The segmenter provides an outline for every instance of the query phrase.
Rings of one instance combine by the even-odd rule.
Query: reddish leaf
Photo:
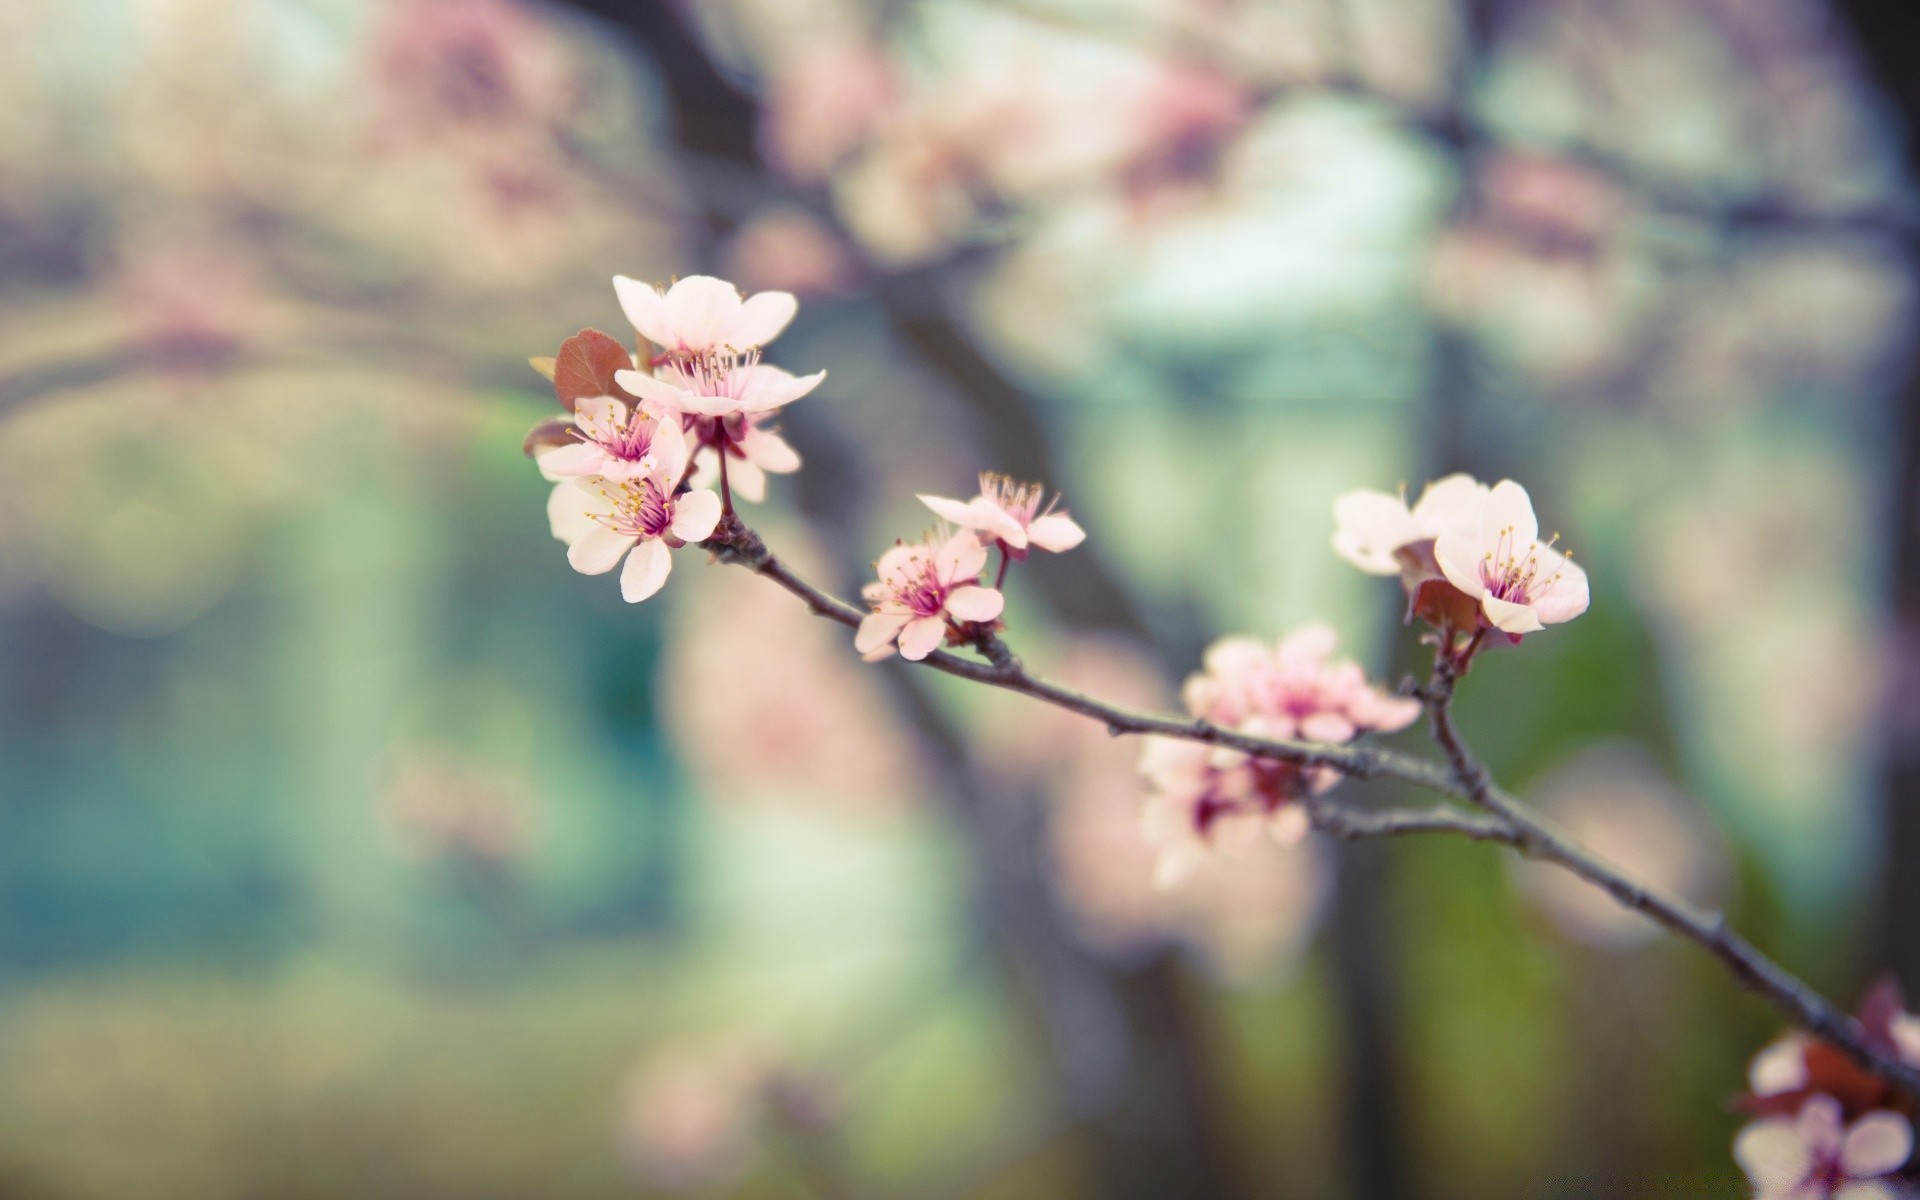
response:
[[[529,457],[535,457],[542,451],[573,443],[576,439],[571,435],[574,427],[566,418],[549,417],[536,424],[523,441],[523,452]]]
[[[607,395],[631,402],[633,398],[614,382],[614,372],[633,368],[633,361],[625,347],[613,337],[595,329],[585,329],[564,341],[555,360],[553,379],[556,395],[561,404],[571,411],[579,399]]]

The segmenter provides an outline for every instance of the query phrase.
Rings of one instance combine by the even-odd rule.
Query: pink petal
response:
[[[694,398],[693,393],[660,379],[649,373],[636,370],[615,371],[614,382],[654,411],[675,414],[686,411]]]
[[[629,321],[644,338],[658,346],[671,349],[677,340],[670,315],[664,300],[658,291],[652,286],[622,275],[616,275],[613,280],[618,300]]]
[[[1051,552],[1062,552],[1072,549],[1085,540],[1085,531],[1065,513],[1054,513],[1037,518],[1027,528],[1027,537],[1036,547]]]
[[[1004,607],[1004,595],[993,588],[971,586],[957,589],[947,597],[945,611],[960,621],[983,622],[992,621],[1000,615]]]
[[[972,511],[970,503],[949,498],[918,493],[917,498],[941,518],[966,527],[971,527]]]
[[[1514,554],[1538,541],[1538,525],[1529,496],[1521,485],[1511,480],[1503,480],[1491,489],[1481,514],[1480,535],[1483,551],[1496,547],[1503,539]]]
[[[574,569],[584,574],[595,575],[605,573],[612,569],[638,539],[633,535],[620,533],[597,523],[569,545],[568,560]]]
[[[793,473],[801,467],[801,459],[786,441],[778,435],[758,428],[749,428],[740,442],[740,448],[748,460],[753,462],[766,472],[777,474]]]
[[[756,293],[740,305],[721,331],[721,344],[740,350],[758,348],[773,340],[789,323],[797,311],[797,299],[789,293],[777,291]]]
[[[972,531],[963,531],[948,540],[937,552],[935,560],[935,572],[939,579],[949,583],[976,578],[984,567],[988,556],[987,550]]]
[[[694,490],[676,499],[671,528],[673,535],[685,542],[694,543],[702,541],[711,535],[721,515],[722,503],[718,495],[712,491]]]
[[[898,640],[899,651],[902,657],[911,661],[916,661],[926,658],[943,640],[946,626],[944,621],[937,617],[923,617],[911,621],[901,630]]]
[[[629,556],[621,575],[621,590],[623,598],[630,603],[637,603],[645,600],[660,590],[671,571],[672,557],[665,543],[658,539],[648,539],[639,543]]]
[[[556,448],[539,455],[536,461],[543,473],[553,478],[605,474],[609,458],[601,446],[591,442],[578,442]]]
[[[1296,846],[1305,838],[1311,827],[1310,815],[1303,804],[1292,803],[1283,806],[1270,816],[1267,824],[1270,836],[1282,846]]]
[[[729,486],[734,494],[750,502],[759,503],[765,500],[767,484],[765,472],[753,461],[731,456],[728,462]]]
[[[1485,588],[1481,578],[1480,568],[1488,552],[1475,537],[1453,529],[1440,535],[1435,544],[1435,555],[1442,572],[1450,583],[1469,596],[1477,598],[1484,594]]]
[[[610,395],[578,399],[574,408],[577,426],[592,439],[603,441],[624,429],[627,418],[626,406]]]
[[[1158,891],[1172,891],[1189,882],[1208,858],[1208,851],[1205,844],[1193,839],[1170,843],[1160,853],[1154,869],[1153,884]]]
[[[1900,1194],[1886,1183],[1874,1181],[1845,1183],[1832,1194],[1832,1200],[1901,1200]]]
[[[1757,1096],[1770,1096],[1797,1090],[1806,1086],[1808,1079],[1805,1044],[1799,1037],[1789,1036],[1774,1043],[1759,1053],[1751,1063],[1748,1074],[1749,1088]]]
[[[1307,716],[1300,722],[1300,732],[1305,739],[1317,742],[1341,743],[1351,740],[1357,732],[1354,726],[1345,718],[1333,713],[1315,713]]]
[[[865,656],[881,647],[891,644],[911,618],[904,615],[881,613],[869,613],[861,622],[856,632],[855,650]]]
[[[1495,628],[1510,634],[1524,634],[1545,628],[1532,607],[1502,600],[1490,594],[1482,597],[1482,605],[1489,621]]]
[[[678,417],[674,416],[659,422],[652,438],[648,454],[657,473],[664,477],[668,490],[676,486],[685,470],[689,451],[689,444]]]
[[[1841,1164],[1849,1176],[1864,1179],[1888,1174],[1904,1166],[1912,1153],[1914,1141],[1912,1128],[1904,1118],[1894,1113],[1882,1111],[1870,1113],[1859,1120],[1846,1133],[1841,1153]]]
[[[604,528],[594,517],[610,507],[598,496],[585,490],[571,482],[561,482],[550,494],[547,509],[552,535],[558,540],[571,544],[595,528]]]

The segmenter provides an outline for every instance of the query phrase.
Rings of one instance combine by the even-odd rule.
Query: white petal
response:
[[[1540,630],[1545,627],[1532,607],[1502,600],[1490,594],[1482,597],[1483,608],[1490,623],[1496,628],[1511,634],[1523,634]]]
[[[964,531],[955,535],[939,548],[935,562],[936,576],[948,583],[976,578],[984,567],[988,556],[986,548],[972,531]]]
[[[625,427],[627,417],[626,406],[611,395],[578,399],[575,406],[576,423],[584,433],[594,440],[605,440]]]
[[[616,275],[613,280],[618,300],[629,321],[642,336],[657,346],[671,349],[676,339],[672,321],[664,300],[658,291],[650,285],[622,275]]]
[[[1757,1096],[1766,1097],[1797,1090],[1806,1086],[1808,1081],[1805,1044],[1798,1036],[1788,1036],[1772,1044],[1754,1058],[1748,1072],[1749,1089]]]
[[[1904,1165],[1912,1154],[1914,1138],[1912,1128],[1904,1118],[1892,1112],[1872,1112],[1858,1120],[1846,1133],[1841,1153],[1841,1164],[1848,1175],[1863,1179],[1889,1174]]]
[[[911,618],[905,615],[885,613],[869,613],[861,622],[856,632],[855,650],[864,656],[883,646],[891,644]]]
[[[1900,1194],[1894,1191],[1891,1185],[1876,1181],[1846,1183],[1832,1193],[1832,1200],[1900,1200]]]
[[[1749,1124],[1737,1137],[1733,1147],[1733,1157],[1760,1191],[1785,1191],[1798,1186],[1806,1177],[1812,1165],[1810,1152],[1793,1122],[1778,1118],[1769,1118]]]
[[[630,603],[638,603],[658,592],[668,577],[672,563],[671,553],[663,541],[653,538],[641,542],[634,548],[621,575],[621,590],[623,598]]]
[[[580,573],[593,575],[602,574],[612,569],[638,539],[633,535],[620,533],[598,523],[569,545],[568,562]]]
[[[1538,523],[1528,494],[1520,484],[1511,480],[1503,480],[1491,489],[1481,514],[1480,535],[1483,550],[1492,549],[1504,542],[1510,553],[1518,554],[1538,540]]]
[[[1055,513],[1036,518],[1027,528],[1027,537],[1032,544],[1050,552],[1063,552],[1073,548],[1086,539],[1085,531],[1065,513]]]
[[[724,345],[723,335],[743,303],[734,284],[711,276],[693,275],[679,280],[668,289],[664,299],[674,337],[669,349],[703,350]]]
[[[663,477],[668,490],[676,487],[685,469],[689,450],[688,440],[676,415],[659,422],[653,436],[648,455],[657,473]]]
[[[1206,845],[1197,839],[1189,839],[1169,844],[1161,851],[1156,863],[1153,878],[1154,887],[1161,891],[1175,890],[1188,882],[1205,862],[1208,852]]]
[[[754,413],[771,411],[806,395],[815,389],[827,376],[824,370],[807,376],[796,377],[778,368],[763,365],[747,368],[748,378],[740,394],[739,407],[741,412]]]
[[[1283,806],[1268,818],[1267,828],[1274,841],[1284,846],[1296,846],[1305,838],[1311,827],[1311,818],[1304,804],[1292,803]]]
[[[1447,531],[1438,538],[1435,545],[1436,559],[1446,579],[1461,591],[1472,597],[1480,597],[1485,590],[1480,571],[1486,552],[1475,537],[1458,531]]]
[[[602,527],[594,516],[607,506],[602,498],[585,490],[571,482],[563,482],[554,488],[549,497],[547,509],[552,535],[558,540],[571,543],[593,529]]]
[[[1536,556],[1539,566],[1539,577],[1542,581],[1551,580],[1551,586],[1530,600],[1541,621],[1548,624],[1561,623],[1584,613],[1590,605],[1589,582],[1585,571],[1555,551],[1541,547]]]
[[[918,494],[917,498],[937,515],[944,519],[965,527],[972,527],[972,509],[970,503],[946,497]]]
[[[752,503],[759,503],[765,499],[767,483],[764,471],[753,461],[731,456],[728,462],[730,489],[737,495]]]
[[[1399,568],[1392,555],[1400,546],[1420,539],[1420,531],[1404,502],[1395,496],[1367,488],[1343,493],[1334,502],[1335,531],[1332,543],[1336,553],[1363,571],[1384,575],[1399,574]]]
[[[770,291],[758,293],[744,301],[730,319],[722,332],[722,344],[741,350],[762,347],[783,331],[797,311],[797,299],[788,292]]]
[[[1422,537],[1436,537],[1451,528],[1474,534],[1479,528],[1479,519],[1490,490],[1486,485],[1464,473],[1457,473],[1428,484],[1412,510],[1412,517]]]
[[[959,588],[948,596],[944,610],[961,621],[983,622],[995,620],[1004,609],[1004,595],[999,591],[991,588],[973,586]]]
[[[748,428],[740,443],[740,448],[745,456],[764,471],[777,474],[786,474],[796,472],[801,466],[801,459],[788,443],[779,435],[757,428]]]
[[[939,617],[923,617],[910,621],[901,631],[898,638],[899,653],[904,658],[914,662],[923,659],[940,645],[945,633],[945,622]]]
[[[604,474],[609,455],[598,445],[591,442],[577,442],[542,453],[536,460],[543,473],[552,478]]]
[[[693,399],[692,393],[658,378],[649,373],[636,370],[615,371],[614,382],[656,413],[678,413],[687,410]]]
[[[693,490],[676,499],[671,529],[675,537],[690,543],[702,541],[711,535],[721,515],[722,503],[719,496],[712,491]]]

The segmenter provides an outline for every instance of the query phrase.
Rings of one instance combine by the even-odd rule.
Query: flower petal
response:
[[[827,372],[823,370],[807,376],[796,377],[779,368],[763,365],[745,368],[747,377],[741,389],[738,404],[739,411],[746,413],[768,412],[800,398],[814,390],[826,377]]]
[[[1881,1111],[1866,1114],[1846,1132],[1841,1152],[1841,1165],[1849,1176],[1864,1179],[1889,1174],[1903,1166],[1912,1154],[1914,1142],[1913,1131],[1906,1119],[1892,1112]]]
[[[1770,1118],[1751,1123],[1737,1136],[1733,1148],[1733,1157],[1759,1191],[1785,1191],[1796,1187],[1804,1181],[1812,1166],[1812,1157],[1794,1122],[1781,1118]]]
[[[610,395],[577,399],[575,406],[576,423],[587,436],[595,440],[606,440],[624,428],[627,420],[627,413],[625,405]]]
[[[1072,549],[1085,540],[1086,532],[1065,513],[1053,513],[1036,518],[1026,529],[1027,537],[1030,542],[1041,549],[1057,553]]]
[[[1270,835],[1274,841],[1283,846],[1294,847],[1304,840],[1311,827],[1311,817],[1304,804],[1292,803],[1280,807],[1268,818],[1267,827]]]
[[[1456,473],[1427,484],[1410,513],[1422,538],[1433,538],[1450,529],[1458,529],[1470,533],[1478,531],[1480,516],[1490,490],[1485,484],[1464,473]]]
[[[1392,575],[1399,573],[1399,567],[1393,558],[1393,551],[1421,537],[1420,530],[1403,500],[1390,494],[1368,489],[1360,489],[1341,494],[1334,502],[1335,530],[1332,543],[1336,553],[1358,568],[1371,574]]]
[[[622,598],[629,603],[638,603],[654,595],[664,584],[672,567],[672,556],[666,544],[660,539],[652,538],[640,542],[629,556],[620,578]]]
[[[695,275],[680,279],[671,286],[663,298],[674,337],[664,345],[667,350],[686,350],[701,351],[724,345],[723,335],[743,304],[737,288],[729,282],[708,275]]]
[[[1481,576],[1480,568],[1486,554],[1476,537],[1456,530],[1450,530],[1440,535],[1435,544],[1435,557],[1446,579],[1462,592],[1477,599],[1486,591]]]
[[[592,442],[576,442],[542,453],[535,461],[542,472],[552,478],[605,474],[608,456],[602,447]]]
[[[615,382],[656,414],[675,414],[687,411],[693,400],[693,394],[684,389],[660,379],[649,373],[636,370],[615,371]]]
[[[664,299],[653,286],[623,275],[616,275],[613,280],[617,298],[629,321],[642,336],[657,346],[670,349],[677,340],[672,319]],[[615,377],[622,387],[628,386]]]
[[[745,300],[726,323],[721,332],[721,344],[739,350],[746,350],[764,346],[782,332],[797,311],[797,300],[792,294],[781,291],[759,292]]]
[[[946,497],[917,494],[918,499],[941,518],[968,528],[972,527],[973,511],[970,503]]]
[[[957,589],[948,596],[945,606],[945,612],[962,621],[985,622],[995,620],[1004,609],[1004,595],[999,591],[988,587],[970,586]]]
[[[638,539],[635,535],[621,533],[596,522],[595,526],[570,543],[567,559],[574,569],[584,574],[597,575],[611,570]]]
[[[1543,546],[1536,553],[1539,575],[1545,589],[1530,601],[1542,623],[1551,624],[1564,622],[1584,613],[1590,605],[1589,581],[1585,571],[1557,552]]]
[[[1480,537],[1483,551],[1493,549],[1504,541],[1512,553],[1518,553],[1538,541],[1538,523],[1529,497],[1524,487],[1511,479],[1503,480],[1491,489],[1480,517]]]
[[[675,502],[674,514],[670,528],[674,536],[686,542],[693,543],[702,541],[712,534],[722,513],[722,502],[715,492],[704,490],[695,490],[680,496]]]
[[[603,527],[594,517],[612,509],[603,498],[570,482],[562,482],[550,493],[547,509],[552,535],[558,540],[571,544],[593,529]]]
[[[755,427],[749,427],[740,441],[740,448],[745,457],[766,472],[777,474],[786,474],[796,472],[801,466],[801,458],[784,439],[775,433]]]
[[[648,455],[654,465],[655,472],[664,478],[665,490],[671,491],[678,483],[685,470],[690,445],[677,416],[669,416],[659,421],[652,437]]]
[[[972,531],[962,531],[951,538],[938,549],[935,560],[935,572],[940,580],[950,583],[977,578],[984,567],[988,556],[986,548]]]
[[[1789,1035],[1768,1046],[1755,1057],[1750,1065],[1748,1075],[1749,1088],[1755,1096],[1765,1097],[1798,1090],[1806,1086],[1809,1078],[1806,1062],[1806,1044],[1800,1037]]]
[[[1532,607],[1502,600],[1490,594],[1482,597],[1482,605],[1489,621],[1495,628],[1510,634],[1524,634],[1545,628]]]
[[[855,650],[864,655],[884,645],[891,644],[911,618],[905,614],[869,613],[861,622],[856,631]]]
[[[898,639],[899,654],[904,658],[914,662],[926,658],[943,640],[946,627],[945,623],[940,617],[921,617],[908,622],[900,632]]]
[[[1352,740],[1357,731],[1350,721],[1336,713],[1321,712],[1308,715],[1300,721],[1300,734],[1307,740],[1316,742],[1343,743]]]
[[[767,484],[765,472],[755,463],[750,460],[731,456],[728,463],[730,489],[738,496],[750,502],[759,503],[765,500]]]

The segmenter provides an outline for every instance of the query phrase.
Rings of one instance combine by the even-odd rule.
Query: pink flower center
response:
[[[918,551],[886,584],[895,602],[922,617],[941,615],[951,590],[945,581],[939,578],[933,556],[926,551]]]
[[[655,438],[658,427],[656,422],[636,412],[630,416],[625,424],[602,428],[580,436],[596,443],[610,456],[627,461],[638,461],[646,457]]]
[[[1541,578],[1537,544],[1519,548],[1513,537],[1514,530],[1510,527],[1502,532],[1495,549],[1487,554],[1480,565],[1481,582],[1489,594],[1498,599],[1519,605],[1525,605],[1536,602],[1548,594],[1561,577],[1561,571],[1556,569],[1552,575]]]
[[[614,512],[596,518],[616,532],[645,539],[661,537],[671,525],[673,514],[671,501],[652,478],[635,481],[602,481],[601,486],[615,507]]]
[[[981,476],[981,493],[987,500],[1004,511],[1023,527],[1029,526],[1039,513],[1043,490],[1042,484],[1020,484],[1010,478],[989,473]]]
[[[739,400],[744,395],[752,367],[758,365],[762,353],[758,350],[736,351],[727,347],[716,347],[701,351],[680,351],[655,359],[655,365],[665,367],[667,382],[698,395]]]

